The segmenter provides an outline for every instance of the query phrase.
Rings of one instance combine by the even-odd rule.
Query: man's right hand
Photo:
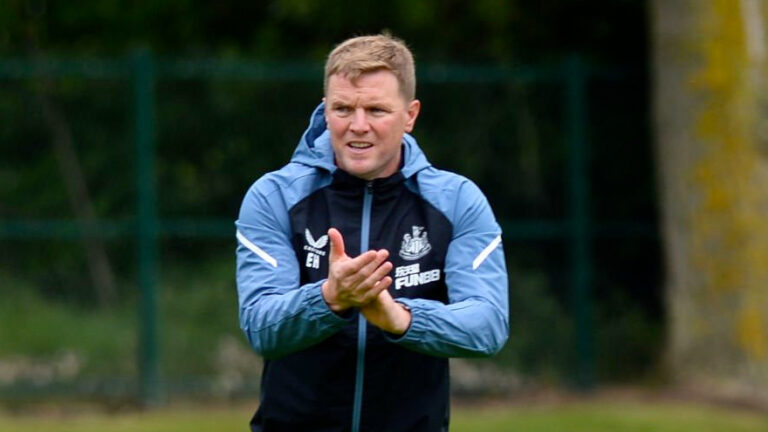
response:
[[[341,312],[352,307],[361,307],[376,299],[379,293],[389,287],[393,279],[387,275],[394,268],[391,262],[386,261],[389,255],[388,251],[384,249],[376,251],[372,250],[365,252],[354,258],[349,257],[345,252],[343,237],[337,229],[331,227],[328,232],[330,242],[329,265],[329,272],[327,280],[323,283],[322,292],[325,301],[334,312]]]

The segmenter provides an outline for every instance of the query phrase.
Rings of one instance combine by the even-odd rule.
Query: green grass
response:
[[[485,431],[489,432],[504,431],[552,432],[603,432],[727,432],[768,431],[768,416],[761,416],[754,412],[728,410],[707,406],[676,403],[615,403],[603,402],[584,402],[561,405],[497,408],[473,410],[458,410],[451,428],[453,432]]]
[[[536,432],[705,432],[768,432],[768,416],[756,412],[677,402],[614,402],[595,400],[591,401],[552,404],[498,405],[479,407],[458,406],[454,410],[451,432],[502,432],[513,431]],[[0,413],[0,432],[44,430],[48,432],[107,432],[140,431],[144,432],[207,431],[246,431],[253,406],[238,405],[234,407],[178,407],[146,412],[119,413],[112,415],[90,411],[70,412],[63,411],[9,415]]]

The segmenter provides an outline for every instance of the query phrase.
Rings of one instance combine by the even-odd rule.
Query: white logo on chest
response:
[[[306,268],[313,268],[318,269],[320,264],[320,256],[325,256],[326,252],[322,249],[328,244],[328,235],[324,235],[315,240],[312,235],[309,229],[305,229],[305,239],[307,243],[303,248],[307,253],[305,264]]]
[[[423,272],[420,272],[420,263],[416,263],[407,266],[403,266],[395,268],[395,289],[399,290],[405,287],[413,287],[440,280],[440,269],[436,269]]]
[[[411,261],[416,260],[424,256],[431,251],[431,246],[428,240],[428,235],[424,228],[419,226],[412,226],[412,234],[406,233],[403,238],[399,254],[403,259]]]

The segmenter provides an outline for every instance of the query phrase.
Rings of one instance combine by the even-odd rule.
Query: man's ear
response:
[[[405,126],[405,132],[410,133],[413,129],[415,125],[416,120],[419,114],[421,105],[419,100],[415,99],[409,103],[407,110],[407,115],[408,117]]]

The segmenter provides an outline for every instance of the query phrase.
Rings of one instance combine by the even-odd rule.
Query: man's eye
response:
[[[339,114],[347,114],[351,112],[351,108],[350,107],[342,106],[338,106],[340,107],[335,107],[334,110],[335,111]]]

